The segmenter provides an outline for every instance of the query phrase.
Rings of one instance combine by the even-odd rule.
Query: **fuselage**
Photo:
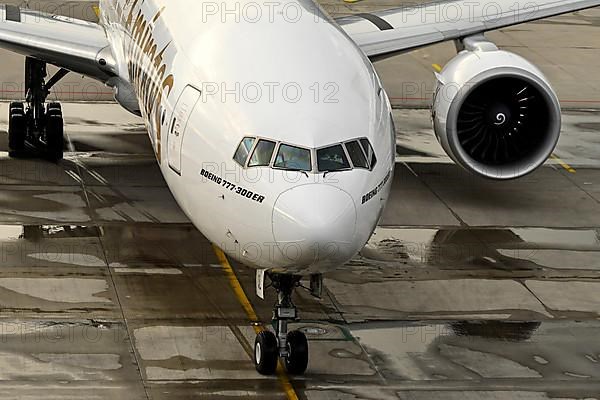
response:
[[[250,267],[302,274],[318,272],[341,265],[355,255],[369,239],[381,215],[389,194],[394,166],[395,138],[389,101],[370,62],[347,36],[312,1],[292,0],[280,3],[232,2],[215,3],[191,0],[101,0],[101,16],[119,66],[119,78],[130,86],[143,117],[164,178],[181,208],[200,231],[229,255]]]

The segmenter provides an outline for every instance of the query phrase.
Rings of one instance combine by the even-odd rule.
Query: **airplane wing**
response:
[[[377,59],[388,57],[429,45],[449,40],[458,39],[492,30],[594,7],[600,5],[600,0],[566,0],[532,1],[498,0],[493,2],[455,1],[445,1],[392,9],[337,18],[336,21],[341,27],[370,58]]]
[[[0,5],[0,47],[28,57],[32,57],[63,68],[103,81],[116,74],[115,62],[104,30],[100,25],[72,18],[47,14],[31,10],[23,9],[13,5]]]

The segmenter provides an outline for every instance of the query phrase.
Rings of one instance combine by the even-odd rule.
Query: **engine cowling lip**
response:
[[[453,154],[452,158],[464,168],[473,173],[490,179],[501,180],[506,180],[519,178],[532,172],[541,166],[557,145],[560,136],[561,126],[561,114],[560,105],[554,91],[547,83],[544,78],[522,68],[513,66],[509,67],[498,67],[484,71],[470,78],[457,92],[449,108],[446,123],[448,138],[448,144]],[[535,86],[544,96],[550,110],[550,132],[551,140],[545,142],[543,147],[535,153],[545,155],[537,158],[536,163],[524,163],[515,165],[514,172],[510,173],[500,173],[501,167],[497,168],[486,165],[474,159],[463,149],[458,140],[457,123],[459,112],[470,93],[482,84],[498,78],[514,78],[524,80]]]

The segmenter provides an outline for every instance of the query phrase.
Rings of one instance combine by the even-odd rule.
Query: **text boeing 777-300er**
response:
[[[540,166],[552,152],[559,137],[561,122],[559,103],[545,76],[523,57],[499,49],[483,35],[486,31],[600,5],[600,1],[558,0],[520,3],[513,0],[491,2],[452,1],[332,19],[311,0],[285,0],[260,3],[247,0],[215,2],[203,0],[100,0],[100,22],[96,24],[5,5],[0,11],[0,47],[25,55],[26,101],[10,105],[9,142],[11,156],[32,152],[56,161],[63,157],[63,122],[60,104],[46,102],[49,91],[69,70],[88,76],[114,88],[116,102],[144,119],[162,174],[178,203],[199,231],[234,258],[256,270],[259,295],[266,275],[279,295],[274,311],[275,334],[263,330],[255,340],[255,365],[262,374],[273,374],[279,356],[290,373],[304,373],[309,358],[306,336],[300,331],[287,332],[287,323],[297,317],[290,295],[302,276],[311,276],[311,288],[318,293],[321,272],[347,262],[364,246],[376,226],[389,195],[395,159],[395,136],[389,100],[373,67],[372,61],[447,40],[455,40],[458,53],[438,75],[432,110],[436,138],[455,162],[477,175],[493,179],[519,178]],[[62,68],[46,81],[46,63]]]

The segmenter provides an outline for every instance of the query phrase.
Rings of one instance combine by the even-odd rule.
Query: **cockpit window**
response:
[[[305,148],[277,141],[259,137],[244,137],[239,144],[233,157],[234,161],[244,167],[256,167],[261,166],[294,171],[316,172],[326,172],[348,170],[359,168],[373,170],[377,161],[372,145],[367,138],[359,138],[317,149]],[[316,157],[316,170],[314,166],[313,161]]]
[[[364,168],[368,169],[369,168],[367,160],[364,152],[360,143],[356,140],[357,141],[353,141],[345,143],[346,149],[348,153],[354,167],[357,168]]]
[[[317,150],[317,160],[318,170],[321,172],[342,170],[346,169],[350,169],[350,165],[347,158],[342,145],[336,145],[328,147]]]
[[[254,143],[255,138],[251,137],[247,137],[242,140],[235,153],[234,158],[235,161],[242,166],[245,166],[247,158]]]
[[[276,143],[271,141],[261,139],[258,142],[251,157],[248,165],[251,167],[260,166],[269,166],[275,147]]]
[[[297,147],[285,144],[281,144],[280,146],[275,160],[274,167],[300,171],[310,171],[312,170],[310,150]]]
[[[360,139],[360,142],[367,157],[370,167],[371,171],[374,168],[377,162],[377,159],[374,152],[372,147],[368,139]]]

